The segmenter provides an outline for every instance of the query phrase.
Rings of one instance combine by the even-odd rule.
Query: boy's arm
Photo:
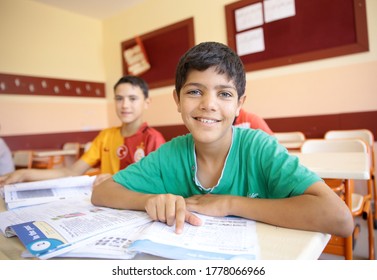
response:
[[[186,221],[191,224],[196,225],[200,225],[201,221],[198,217],[186,210],[186,205],[183,197],[171,194],[145,194],[132,191],[115,182],[112,178],[110,178],[96,186],[93,190],[91,200],[94,205],[122,209],[146,211],[152,220],[164,222],[170,226],[175,224],[177,233],[182,233],[184,222]]]
[[[0,176],[0,187],[9,184],[21,182],[27,182],[44,180],[64,177],[69,176],[78,176],[83,174],[91,167],[87,163],[80,159],[72,165],[68,167],[57,168],[51,169],[20,169],[2,176]]]
[[[323,232],[340,236],[346,237],[352,234],[353,226],[353,220],[352,215],[346,204],[323,182],[319,181],[310,186],[302,195],[281,199],[259,199],[243,197],[222,195],[196,196],[186,199],[187,210],[209,215],[233,215],[283,227],[305,230]],[[221,214],[218,209],[224,210]]]
[[[91,201],[94,205],[115,208],[119,209],[140,210],[145,210],[145,201],[148,195],[143,194],[132,191],[115,182],[112,177],[111,177],[94,187],[92,192]]]

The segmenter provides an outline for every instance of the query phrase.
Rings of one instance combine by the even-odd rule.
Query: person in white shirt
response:
[[[14,163],[12,158],[12,154],[10,150],[5,141],[1,138],[0,139],[0,176],[14,171],[15,169]]]

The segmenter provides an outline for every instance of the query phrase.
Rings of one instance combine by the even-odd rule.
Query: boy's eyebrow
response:
[[[188,86],[191,86],[204,87],[202,84],[198,83],[190,82],[192,83],[187,83],[182,86],[182,88],[184,88]]]
[[[133,93],[129,93],[123,94],[115,93],[115,96],[123,96],[127,97],[134,96],[138,96],[138,94]]]
[[[235,86],[226,84],[227,85],[216,85],[215,88],[218,89],[230,89],[228,88],[236,90],[236,87]],[[191,82],[193,83],[188,83],[182,86],[184,87],[181,88],[184,88],[188,86],[193,86],[202,87],[206,88],[206,86],[200,83]]]

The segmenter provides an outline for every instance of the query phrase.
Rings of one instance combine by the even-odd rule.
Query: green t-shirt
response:
[[[313,183],[321,180],[316,174],[299,164],[298,158],[289,154],[286,149],[277,142],[276,138],[258,130],[233,127],[233,135],[232,144],[229,152],[220,178],[217,185],[211,189],[203,189],[196,177],[196,170],[197,166],[193,139],[191,134],[177,137],[166,143],[143,159],[116,173],[113,177],[115,181],[131,190],[143,193],[159,194],[168,193],[189,197],[193,195],[209,193],[216,194],[226,194],[256,198],[281,198],[300,195]]]

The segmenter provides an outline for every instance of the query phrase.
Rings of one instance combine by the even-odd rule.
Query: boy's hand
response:
[[[162,194],[158,195],[154,195],[149,198],[146,203],[145,208],[146,211],[152,220],[160,221],[165,223],[170,226],[175,224],[176,230],[175,230],[178,234],[182,232],[185,221],[193,225],[200,225],[201,221],[198,217],[191,213],[186,210],[186,205],[185,201],[183,197],[171,194]]]
[[[0,187],[3,187],[4,185],[21,182],[24,180],[24,171],[25,170],[22,169],[0,176]]]
[[[230,204],[232,196],[226,195],[220,195],[206,194],[204,195],[195,195],[191,197],[185,199],[187,209],[190,211],[196,212],[204,215],[221,217],[226,216],[231,214]]]

